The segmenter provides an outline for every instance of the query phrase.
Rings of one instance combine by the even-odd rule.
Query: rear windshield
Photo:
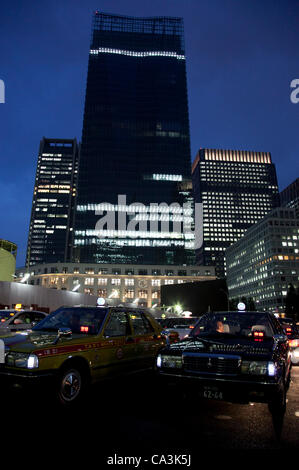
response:
[[[262,332],[264,333],[265,337],[271,337],[274,335],[274,331],[268,315],[259,314],[247,312],[246,313],[238,312],[231,312],[227,313],[219,314],[212,313],[204,315],[195,326],[189,336],[212,335],[229,335],[245,337],[253,337],[255,331]]]
[[[74,334],[97,334],[100,330],[108,310],[107,308],[61,308],[50,314],[43,320],[33,328],[33,331],[50,331],[57,332],[61,328],[70,328]]]

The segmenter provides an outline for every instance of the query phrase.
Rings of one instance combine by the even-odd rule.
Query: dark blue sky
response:
[[[6,104],[0,104],[0,188],[0,237],[16,242],[19,248],[17,266],[24,264],[39,141],[43,137],[81,138],[81,132],[91,26],[91,13],[97,9],[109,13],[140,16],[178,16],[184,18],[192,157],[192,161],[199,147],[269,151],[276,166],[280,191],[298,177],[299,135],[299,105],[290,102],[290,82],[299,76],[299,0],[150,0],[101,0],[98,4],[88,0],[40,0],[12,1],[1,2],[0,25],[0,79],[4,80],[6,88]]]

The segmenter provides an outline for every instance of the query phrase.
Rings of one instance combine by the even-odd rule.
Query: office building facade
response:
[[[244,297],[252,297],[257,309],[283,313],[285,309],[285,301],[290,283],[296,288],[299,287],[299,220],[294,209],[280,208],[274,210],[263,219],[249,229],[240,240],[229,247],[226,251],[227,275],[227,282],[230,299],[240,299]]]
[[[282,207],[287,207],[294,208],[296,211],[297,217],[299,217],[299,178],[297,178],[297,179],[280,192],[280,203]]]
[[[75,262],[153,264],[188,264],[188,256],[192,247],[192,238],[182,226],[190,224],[190,213],[182,207],[178,184],[190,179],[191,163],[183,24],[182,19],[165,17],[137,18],[95,12],[93,16],[92,36],[89,57],[79,175],[73,258]]]
[[[203,207],[203,245],[195,252],[198,265],[215,265],[217,276],[224,277],[226,273],[225,262],[225,249],[242,237],[248,228],[262,218],[269,212],[278,205],[278,187],[275,167],[271,160],[270,153],[246,151],[211,149],[200,149],[194,161],[192,168],[192,177],[195,202],[202,203]]]
[[[161,287],[186,283],[211,280],[215,280],[215,272],[213,268],[192,266],[138,265],[108,264],[63,263],[40,264],[29,268],[19,268],[16,272],[18,282],[22,282],[51,289],[66,290],[103,298],[118,305],[122,303],[143,307],[161,306]]]
[[[26,267],[41,263],[65,261],[69,260],[71,255],[73,224],[78,171],[79,148],[76,139],[52,139],[44,137],[40,143],[34,189],[26,258]]]

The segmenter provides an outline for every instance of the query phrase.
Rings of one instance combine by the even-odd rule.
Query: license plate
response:
[[[0,364],[4,364],[5,362],[5,346],[3,340],[0,340]]]
[[[218,389],[206,387],[203,390],[202,395],[203,397],[208,399],[223,400],[223,392],[219,391]]]

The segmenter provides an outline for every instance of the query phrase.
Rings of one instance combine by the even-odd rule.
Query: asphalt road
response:
[[[42,396],[28,395],[18,389],[2,398],[2,427],[7,437],[21,434],[23,444],[27,443],[27,449],[37,445],[51,450],[52,454],[61,450],[70,458],[76,455],[97,456],[98,462],[97,468],[111,468],[110,459],[120,459],[117,468],[155,468],[161,456],[187,455],[192,468],[197,468],[202,459],[208,457],[210,462],[237,461],[263,457],[277,463],[279,458],[289,460],[291,456],[299,454],[299,367],[293,367],[291,384],[288,393],[287,410],[282,423],[274,423],[266,404],[237,405],[219,401],[199,400],[186,401],[177,396],[175,388],[166,396],[157,384],[151,386],[147,381],[131,378],[104,385],[93,386],[83,403],[74,409],[66,410],[46,400]],[[125,465],[124,457],[143,456],[138,466],[133,460]],[[169,463],[159,462],[166,468],[175,464]],[[182,460],[178,459],[176,466],[183,467]],[[69,441],[73,444],[69,448],[65,443]]]

